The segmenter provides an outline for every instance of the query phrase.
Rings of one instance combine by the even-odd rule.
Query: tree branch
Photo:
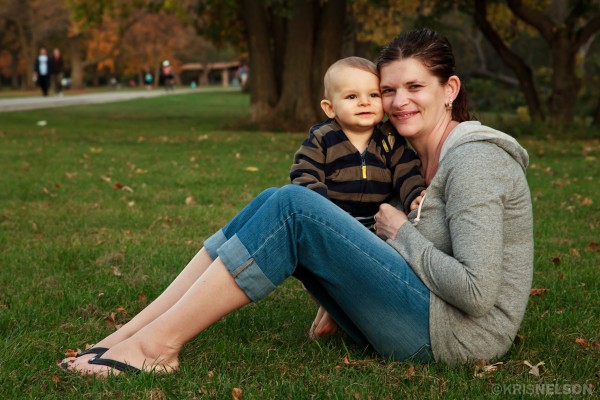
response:
[[[578,48],[582,46],[596,33],[600,30],[600,16],[596,16],[588,22],[588,23],[578,30],[576,34],[575,45]]]
[[[507,5],[515,15],[527,23],[533,26],[537,29],[547,42],[551,41],[554,34],[555,25],[549,17],[542,13],[525,5],[522,0],[507,0]]]

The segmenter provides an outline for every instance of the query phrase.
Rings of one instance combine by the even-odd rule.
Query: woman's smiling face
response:
[[[385,64],[380,70],[380,84],[383,108],[391,122],[400,134],[408,139],[419,137],[431,133],[447,120],[447,113],[446,106],[448,94],[447,85],[443,85],[439,82],[439,78],[435,76],[418,60],[414,58],[409,58]]]

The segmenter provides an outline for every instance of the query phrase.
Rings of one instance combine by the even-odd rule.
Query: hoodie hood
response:
[[[526,150],[512,137],[502,132],[483,125],[478,121],[467,121],[458,124],[449,135],[442,147],[439,163],[441,163],[445,156],[454,149],[463,144],[472,142],[481,141],[489,142],[501,148],[506,152],[525,170],[528,165],[529,158]]]

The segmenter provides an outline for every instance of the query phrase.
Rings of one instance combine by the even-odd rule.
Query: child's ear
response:
[[[330,118],[334,119],[336,115],[332,105],[331,101],[327,99],[323,99],[320,104],[322,109],[326,115]]]

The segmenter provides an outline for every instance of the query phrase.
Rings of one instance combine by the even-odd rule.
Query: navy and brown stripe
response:
[[[408,147],[406,142],[389,123],[380,124],[375,128],[371,139],[365,152],[361,155],[350,142],[336,121],[329,119],[311,128],[310,134],[295,155],[290,174],[292,183],[307,187],[330,199],[336,204],[359,220],[366,226],[370,227],[373,222],[372,218],[378,210],[380,204],[398,195],[405,210],[408,210],[411,202],[425,187],[425,182],[420,173],[420,163],[415,153]]]

